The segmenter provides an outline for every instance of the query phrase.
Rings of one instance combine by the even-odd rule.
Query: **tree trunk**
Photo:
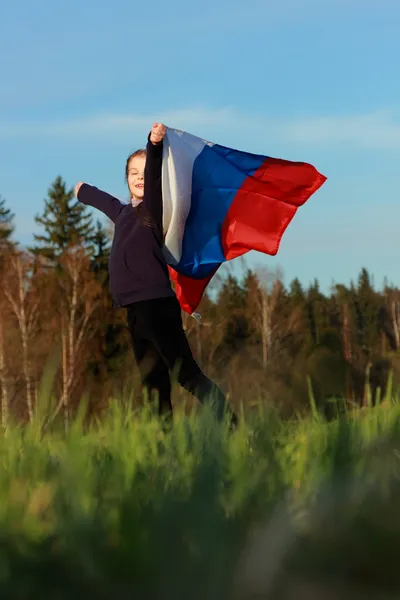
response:
[[[52,416],[51,421],[55,418],[59,411],[63,409],[65,431],[68,431],[70,423],[70,412],[72,395],[77,384],[81,367],[77,357],[81,357],[84,345],[88,340],[88,330],[93,313],[98,305],[98,298],[97,293],[101,290],[93,277],[89,274],[88,280],[88,258],[82,251],[74,252],[64,255],[64,273],[60,280],[62,297],[61,308],[61,331],[62,391],[60,400]],[[86,284],[93,284],[92,288]]]
[[[67,340],[65,324],[63,319],[62,324],[61,338],[62,344],[62,403],[64,414],[64,424],[65,432],[69,431],[68,430],[69,420],[68,410],[69,390],[69,374]]]
[[[351,343],[350,329],[349,325],[348,312],[348,308],[347,304],[343,304],[343,340],[344,354],[346,359],[348,363],[351,363],[352,358]]]
[[[398,303],[397,302],[393,300],[391,304],[391,310],[392,322],[395,340],[396,348],[398,350],[400,346],[399,315],[398,307]]]
[[[24,287],[24,279],[22,269],[22,261],[18,259],[17,269],[18,273],[19,301],[19,312],[20,316],[19,321],[22,345],[23,353],[23,369],[26,387],[26,397],[29,421],[32,421],[33,415],[33,398],[31,378],[29,359],[29,350],[28,345],[29,339],[27,324],[27,317],[25,307],[26,293]]]
[[[261,327],[262,349],[262,359],[263,369],[265,370],[267,366],[269,358],[271,342],[271,312],[270,299],[267,291],[263,289],[260,291],[261,297]]]
[[[4,335],[3,324],[0,320],[0,377],[1,399],[1,422],[3,429],[6,429],[8,425],[9,402],[8,389],[8,383],[7,379],[5,359],[4,344]]]
[[[33,390],[29,352],[29,342],[36,325],[37,311],[38,304],[33,304],[28,312],[27,301],[28,290],[27,273],[27,268],[22,255],[16,255],[11,262],[15,272],[17,288],[13,292],[13,288],[9,284],[5,289],[5,295],[9,301],[15,315],[17,319],[20,332],[22,348],[22,365],[25,382],[27,407],[29,420],[32,421],[33,415]]]
[[[271,292],[263,288],[259,292],[260,296],[259,303],[259,307],[261,314],[261,322],[260,329],[262,345],[262,361],[263,369],[265,370],[271,358],[271,353],[273,341],[273,311],[275,310],[277,299],[276,290],[274,287]]]
[[[29,421],[32,421],[33,417],[33,389],[31,376],[30,371],[29,355],[28,344],[28,337],[26,327],[24,322],[22,322],[21,331],[22,342],[23,356],[23,369],[25,381],[26,389],[26,396],[27,406]]]

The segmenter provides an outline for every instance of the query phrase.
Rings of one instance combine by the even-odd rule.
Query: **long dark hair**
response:
[[[138,218],[142,224],[151,227],[153,226],[153,222],[150,216],[146,212],[143,206],[143,204],[141,201],[135,208]],[[125,172],[125,180],[128,185],[129,162],[135,157],[138,156],[142,156],[146,157],[147,153],[145,149],[138,149],[129,156],[126,161]]]

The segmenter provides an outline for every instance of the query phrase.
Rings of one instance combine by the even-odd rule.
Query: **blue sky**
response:
[[[150,3],[116,0],[79,1],[23,0],[17,3],[2,3],[0,29],[0,192],[16,215],[16,237],[23,243],[29,243],[35,230],[34,215],[41,212],[48,187],[59,173],[71,186],[78,180],[86,180],[121,197],[126,195],[123,177],[125,157],[134,149],[143,145],[150,125],[155,119],[221,144],[288,159],[310,161],[329,179],[298,213],[286,233],[277,258],[251,254],[248,259],[251,266],[282,267],[285,283],[297,276],[306,284],[317,276],[325,290],[332,281],[350,282],[364,265],[371,271],[378,287],[385,276],[399,286],[400,216],[400,82],[399,73],[400,39],[400,4],[398,0],[255,0],[154,1]]]

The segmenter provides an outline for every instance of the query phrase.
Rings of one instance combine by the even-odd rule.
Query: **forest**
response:
[[[400,290],[386,281],[380,291],[375,288],[367,268],[362,268],[356,282],[333,285],[328,294],[321,293],[317,279],[306,289],[297,278],[285,286],[279,268],[249,269],[243,261],[240,276],[229,268],[216,277],[198,309],[202,316],[200,322],[183,312],[185,328],[194,353],[203,369],[220,383],[234,405],[248,411],[262,403],[274,406],[283,418],[310,411],[310,398],[328,419],[349,406],[363,406],[384,401],[389,384],[391,393],[399,380],[400,314]],[[59,175],[48,189],[42,212],[35,217],[38,232],[34,235],[31,247],[23,248],[15,237],[12,199],[0,198],[0,372],[1,419],[4,426],[10,418],[25,421],[32,419],[43,380],[51,379],[51,394],[54,400],[52,418],[60,416],[68,426],[84,396],[91,415],[99,415],[107,408],[110,398],[125,398],[138,407],[143,401],[125,320],[125,311],[113,308],[108,288],[108,258],[112,237],[111,224],[103,223],[76,200],[72,189]],[[193,400],[177,387],[174,393],[174,402],[190,406]]]

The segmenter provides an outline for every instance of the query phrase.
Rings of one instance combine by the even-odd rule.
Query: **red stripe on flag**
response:
[[[316,170],[314,166],[304,163],[268,158],[254,174],[246,179],[236,195],[230,207],[222,227],[222,242],[226,261],[242,255],[251,250],[255,250],[274,256],[278,251],[283,234],[296,213],[298,208],[308,200],[312,194],[320,188],[327,178]]]
[[[168,266],[170,276],[175,285],[175,292],[182,309],[190,314],[194,312],[198,306],[201,300],[205,290],[210,281],[215,274],[219,267],[219,265],[210,276],[204,279],[197,280],[178,273],[170,266]]]

